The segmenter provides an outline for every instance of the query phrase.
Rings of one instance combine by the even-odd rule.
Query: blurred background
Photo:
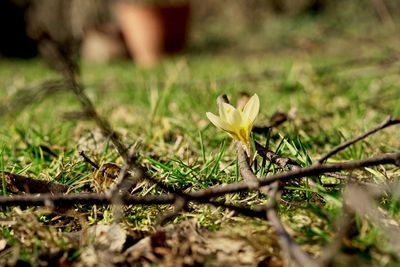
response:
[[[263,0],[238,0],[234,1],[214,0],[192,1],[156,1],[62,0],[1,0],[0,5],[0,57],[29,58],[40,56],[40,40],[49,36],[63,46],[70,56],[94,62],[103,63],[121,59],[129,59],[142,66],[155,66],[163,57],[179,53],[191,54],[216,53],[230,53],[234,55],[267,53],[319,53],[327,49],[357,53],[353,48],[359,44],[379,46],[389,50],[398,50],[400,1],[396,0]]]

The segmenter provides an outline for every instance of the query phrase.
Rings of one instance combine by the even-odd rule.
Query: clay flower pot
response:
[[[126,42],[127,47],[131,55],[137,63],[146,66],[151,66],[158,62],[163,54],[175,53],[182,50],[186,44],[188,32],[190,10],[190,6],[188,2],[181,2],[172,4],[160,4],[138,3],[120,1],[115,4],[113,9],[118,22]]]
[[[103,26],[104,27],[97,29],[94,28],[86,30],[81,47],[81,54],[84,59],[90,62],[101,63],[107,63],[113,60],[113,59],[125,57],[127,56],[127,52],[122,39],[118,30],[111,26],[107,25]]]

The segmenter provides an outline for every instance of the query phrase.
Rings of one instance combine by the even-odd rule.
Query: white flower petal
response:
[[[231,125],[232,127],[236,129],[241,127],[243,121],[242,116],[240,112],[236,110],[233,111],[228,114],[227,121],[227,123]]]
[[[225,102],[219,102],[218,105],[219,111],[219,115],[221,119],[226,121],[227,116],[226,115],[226,111],[225,111],[223,103]]]
[[[206,115],[211,122],[217,127],[222,129],[228,132],[232,132],[232,127],[225,121],[221,119],[221,118],[210,112],[207,112]]]
[[[260,102],[257,94],[254,94],[249,100],[244,107],[243,112],[243,116],[250,121],[251,124],[253,124],[259,112],[260,104]]]
[[[217,99],[217,103],[219,108],[219,115],[221,119],[226,121],[227,116],[226,115],[226,111],[228,111],[224,109],[225,107],[225,105],[230,105],[225,102],[224,101],[222,97],[218,97]]]
[[[222,120],[228,121],[228,117],[231,112],[235,111],[235,108],[231,105],[227,103],[221,102],[219,104],[219,114]]]
[[[223,119],[229,124],[233,127],[240,127],[240,126],[242,122],[242,117],[240,112],[235,108],[231,105],[226,103],[222,103],[222,110],[223,114],[221,114],[221,118]]]

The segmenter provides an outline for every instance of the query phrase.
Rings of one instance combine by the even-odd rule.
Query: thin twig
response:
[[[36,179],[8,172],[0,173],[0,179],[4,178],[7,191],[14,193],[55,193],[53,194],[61,193],[65,193],[69,190],[69,186],[65,185],[55,182]]]
[[[301,249],[301,248],[289,234],[286,230],[281,221],[276,210],[276,206],[278,187],[277,183],[274,183],[274,187],[271,190],[271,195],[275,197],[271,199],[267,209],[267,217],[268,219],[275,229],[279,239],[282,247],[294,262],[296,262],[298,266],[306,266],[315,267],[319,266],[317,262],[311,258],[308,254]]]
[[[129,189],[131,188],[132,184],[137,184],[142,177],[142,174],[136,171],[132,177],[128,171],[134,167],[134,156],[126,160],[124,167],[119,171],[118,176],[114,184],[106,193],[106,194],[111,200],[114,207],[113,214],[114,212],[114,222],[119,223],[123,216],[123,210],[121,205],[123,204],[123,197],[127,194]]]
[[[81,204],[88,205],[108,205],[112,204],[112,200],[109,195],[105,194],[91,193],[71,193],[69,194],[44,194],[36,195],[32,194],[8,196],[0,196],[0,206],[4,207],[11,206],[45,206],[68,207]],[[163,195],[154,195],[138,196],[126,195],[122,197],[122,205],[148,205],[171,204],[175,202],[175,196],[171,194],[167,194]]]
[[[269,204],[266,207],[266,216],[276,231],[282,247],[294,262],[296,262],[298,266],[307,266],[314,267],[318,266],[316,262],[305,252],[301,248],[288,233],[284,227],[280,219],[276,210],[277,206],[278,193],[279,185],[277,180],[268,186],[259,187],[259,191],[270,196]],[[244,180],[251,181],[252,183],[256,182],[259,183],[258,178],[254,174],[251,169],[246,158],[246,154],[239,143],[237,146],[238,159],[240,172]],[[285,159],[285,165],[287,163]],[[282,161],[280,161],[283,167]]]
[[[178,197],[175,202],[174,205],[174,210],[169,212],[166,212],[160,215],[157,220],[157,225],[161,225],[161,226],[165,224],[169,221],[176,217],[185,207],[187,205],[187,201],[184,199],[180,197]]]
[[[380,19],[384,22],[390,24],[393,28],[395,25],[395,24],[387,6],[384,0],[373,0],[371,1],[374,8]]]
[[[23,206],[41,206],[70,207],[76,205],[139,205],[146,206],[167,204],[165,205],[175,204],[178,197],[172,194],[137,196],[129,195],[122,196],[120,203],[115,204],[108,194],[88,193],[71,193],[69,194],[39,194],[41,195],[32,194],[9,196],[0,196],[0,207]],[[222,202],[210,200],[200,200],[194,199],[190,202],[201,204],[207,204],[232,210],[240,214],[251,217],[265,219],[265,208],[261,207],[251,208],[247,206],[240,206],[228,204]]]
[[[126,169],[122,171],[123,173],[117,181],[112,194],[114,201],[116,201],[116,194],[114,193],[124,188],[130,188],[139,178],[129,179],[130,175],[127,175],[128,169],[134,172],[136,177],[146,172],[140,167],[136,165],[137,159],[134,153],[130,154],[126,146],[121,141],[117,133],[113,129],[107,120],[101,117],[97,112],[93,103],[85,93],[83,88],[77,77],[77,72],[75,64],[71,63],[67,57],[65,57],[56,42],[49,37],[45,37],[41,41],[45,52],[49,54],[51,58],[55,59],[68,87],[74,94],[76,98],[79,102],[84,113],[93,120],[100,129],[104,137],[109,138],[116,149],[125,162]]]
[[[53,95],[58,92],[65,91],[68,86],[64,80],[53,79],[45,81],[38,85],[32,87],[30,86],[26,88],[20,89],[17,94],[8,101],[8,102],[0,104],[0,117],[5,115],[12,114],[17,114],[25,108],[30,105],[37,102],[42,100],[49,96]]]
[[[318,259],[321,266],[331,266],[334,259],[338,252],[342,246],[343,240],[348,234],[351,225],[354,219],[354,211],[349,208],[344,201],[342,212],[341,216],[337,223],[337,233],[333,241],[323,249],[321,254]]]
[[[70,207],[76,205],[109,205],[113,203],[107,194],[89,193],[52,194],[47,193],[45,194],[31,194],[8,196],[0,196],[0,207],[23,206],[44,206],[53,204],[55,206]],[[122,197],[122,205],[150,205],[171,204],[175,203],[177,197],[173,194],[164,194],[160,195],[152,195],[140,196],[126,195]],[[253,209],[250,209],[246,206],[237,206],[211,200],[198,198],[192,194],[188,194],[189,198],[191,198],[191,202],[202,204],[210,204],[219,207],[227,208],[238,212],[247,216],[259,218],[265,218],[265,207],[257,207]],[[381,192],[375,196],[378,197],[384,193],[391,192],[398,189],[398,186],[394,185],[389,185],[387,189],[381,191]]]
[[[389,164],[400,165],[400,153],[392,153],[381,156],[370,158],[363,160],[357,160],[344,162],[340,162],[335,164],[316,165],[273,175],[259,179],[259,185],[254,187],[245,182],[240,182],[212,187],[188,193],[183,194],[183,197],[192,201],[201,202],[220,196],[227,194],[253,190],[257,190],[263,186],[269,185],[276,181],[286,181],[307,176],[314,176],[329,172],[335,172],[345,170],[350,170],[357,169],[385,164]],[[0,205],[15,205],[12,199],[20,197],[21,196],[13,196],[9,197],[1,197]],[[37,196],[38,200],[32,201],[32,206],[38,205],[36,203],[46,200],[41,196]],[[68,199],[70,195],[53,195],[57,199],[62,200],[63,198]],[[34,200],[35,196],[31,195],[29,199]],[[23,204],[25,205],[30,204],[25,202]],[[95,198],[93,195],[89,199]],[[79,200],[77,204],[82,204]],[[106,200],[104,204],[108,204]],[[75,203],[71,203],[68,205],[72,205]],[[5,200],[9,198],[11,200]]]
[[[80,150],[79,155],[82,156],[85,161],[86,162],[88,163],[97,170],[99,170],[100,166],[99,168],[99,165],[94,162],[88,157],[87,156],[84,152],[85,151],[81,151]]]
[[[269,185],[276,181],[287,181],[293,179],[309,176],[317,176],[326,173],[357,169],[385,164],[400,165],[400,152],[398,153],[392,153],[366,159],[362,160],[356,160],[344,162],[340,162],[333,164],[315,164],[311,166],[276,174],[263,178],[259,178],[259,185],[254,187],[245,182],[239,182],[226,185],[213,187],[193,192],[189,194],[191,197],[207,199],[211,197],[215,197],[230,193],[241,192],[251,190],[258,190],[259,187]]]
[[[395,125],[400,123],[400,118],[392,119],[394,118],[388,117],[387,119],[380,124],[357,137],[351,139],[337,146],[317,160],[318,163],[321,164],[330,157],[334,155],[342,150],[359,141],[364,139],[370,135],[390,126]]]
[[[387,237],[389,242],[393,247],[394,251],[400,251],[400,226],[395,223],[393,224],[387,222],[392,220],[387,211],[388,210],[380,209],[376,201],[377,196],[381,196],[383,192],[387,191],[384,187],[378,188],[374,188],[374,190],[369,187],[368,190],[363,186],[356,184],[350,184],[344,194],[344,197],[349,208],[356,212],[365,216],[375,225],[379,227],[383,234]],[[388,191],[394,191],[392,189]]]
[[[249,165],[249,159],[242,146],[240,142],[241,141],[236,141],[237,152],[238,158],[239,171],[244,180],[250,184],[250,186],[258,186],[258,178],[254,174],[251,169]]]
[[[289,158],[281,156],[266,148],[257,142],[255,142],[256,149],[258,154],[262,157],[265,157],[267,160],[283,169],[287,168],[287,169],[291,170],[300,168],[299,164],[298,164],[293,160]]]
[[[108,194],[90,194],[58,194],[54,195],[50,194],[34,195],[0,196],[0,207],[17,206],[73,206],[78,204],[95,205],[108,205],[114,203]],[[249,217],[265,219],[265,207],[253,209],[245,206],[238,206],[227,204],[212,200],[212,198],[226,194],[249,190],[254,190],[259,188],[249,188],[248,183],[242,182],[229,185],[224,185],[197,191],[185,195],[185,199],[200,204],[208,204],[229,209]],[[276,175],[260,180],[260,186],[267,185],[279,180],[280,179],[287,180],[292,177],[295,178],[312,173],[316,174],[326,171],[330,172],[347,169],[351,169],[382,164],[392,164],[400,162],[400,153],[398,153],[360,161],[354,161],[346,162],[334,165],[321,165],[313,166],[304,172],[294,171],[290,171],[289,174]],[[142,197],[127,195],[121,196],[121,205],[150,205],[171,204],[176,203],[177,194],[166,194],[162,195],[147,195]]]
[[[377,185],[371,191],[371,187],[367,188],[358,184],[349,184],[344,191],[343,209],[341,218],[339,220],[337,233],[331,244],[324,248],[318,260],[321,266],[332,266],[335,258],[343,243],[343,239],[347,237],[350,227],[354,220],[354,216],[356,212],[368,217],[368,219],[380,227],[387,236],[393,245],[398,249],[400,245],[399,238],[399,227],[394,225],[391,227],[381,221],[388,221],[387,215],[382,210],[378,209],[375,200],[379,197],[388,193],[395,194],[397,189],[396,184],[384,185]]]
[[[65,82],[67,86],[74,94],[81,105],[83,110],[96,124],[100,129],[105,137],[108,137],[116,148],[118,152],[124,160],[128,160],[129,156],[128,150],[119,139],[118,135],[112,128],[108,121],[98,115],[94,106],[92,102],[89,98],[84,92],[84,89],[79,81],[77,72],[78,72],[75,68],[75,64],[69,62],[68,58],[64,56],[60,48],[55,41],[50,38],[51,37],[46,36],[41,39],[41,45],[44,52],[50,57],[56,61],[58,65],[58,69],[64,77]]]

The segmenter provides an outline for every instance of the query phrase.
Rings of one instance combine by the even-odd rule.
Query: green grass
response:
[[[228,136],[209,124],[205,115],[207,111],[217,112],[216,97],[225,92],[234,104],[240,92],[257,93],[261,101],[261,112],[255,124],[263,126],[267,124],[271,115],[277,111],[289,113],[289,120],[266,135],[254,134],[253,138],[263,144],[268,141],[270,149],[293,159],[302,166],[309,166],[322,154],[345,140],[360,134],[383,120],[387,115],[400,116],[400,78],[398,74],[399,62],[383,65],[376,62],[354,66],[343,66],[329,70],[323,68],[355,58],[368,57],[379,59],[387,56],[385,48],[394,45],[389,41],[381,46],[368,44],[359,48],[362,52],[347,50],[353,40],[348,40],[343,51],[339,53],[335,44],[323,43],[326,52],[290,53],[279,52],[275,54],[269,51],[260,55],[248,54],[234,56],[222,53],[218,55],[192,54],[168,59],[154,69],[142,69],[128,62],[117,62],[107,66],[83,64],[82,71],[87,93],[102,116],[106,117],[128,145],[138,144],[141,161],[153,176],[173,186],[189,191],[240,180],[234,145]],[[95,172],[79,155],[79,150],[83,150],[97,163],[111,162],[122,165],[122,161],[107,139],[103,138],[92,122],[62,119],[65,113],[79,110],[79,104],[69,92],[61,92],[0,118],[0,173],[7,171],[46,180],[56,181],[72,186],[74,192],[105,190],[100,186],[96,186]],[[70,232],[92,225],[112,222],[112,208],[79,206],[75,208],[76,214],[69,218],[64,214],[59,217],[43,208],[30,208],[22,211],[16,208],[1,208],[0,219],[4,221],[13,220],[15,224],[0,226],[0,240],[5,239],[9,247],[20,247],[20,260],[36,264],[39,258],[49,247],[66,253],[67,258],[76,259],[79,248],[56,241],[60,232]],[[286,188],[279,210],[285,224],[292,229],[291,234],[310,253],[316,253],[334,237],[335,224],[342,207],[341,186],[313,189],[306,183],[289,183]],[[366,266],[395,266],[400,263],[400,256],[390,245],[383,231],[360,213],[354,226],[352,238],[346,241],[342,257],[338,257],[337,266],[347,266],[353,261]],[[0,95],[4,103],[19,104],[12,101],[20,88],[37,84],[46,79],[58,77],[39,60],[27,61],[0,61]],[[177,223],[186,219],[196,219],[203,227],[222,232],[228,225],[255,232],[266,224],[258,220],[237,216],[228,216],[226,210],[193,204],[171,223]],[[395,125],[335,155],[329,161],[355,160],[400,150],[399,130]],[[148,231],[156,221],[158,215],[171,208],[166,206],[140,207],[125,208],[124,226],[129,229]],[[363,181],[382,184],[397,181],[400,173],[398,168],[390,166],[380,166],[350,173]],[[400,219],[399,197],[389,195],[380,199],[379,206],[390,214],[391,218],[398,224]],[[224,196],[227,202],[254,205],[266,203],[266,199],[255,193],[244,193]],[[282,171],[268,163],[263,167],[259,158],[256,168],[260,176]],[[154,186],[143,183],[137,194],[162,193]],[[36,231],[43,233],[31,242],[26,242]],[[25,225],[23,217],[29,214],[34,222]],[[277,73],[270,77],[262,74],[266,69]],[[321,176],[322,181],[339,182],[333,178]],[[2,194],[8,194],[2,178]],[[252,242],[263,242],[261,236]],[[305,31],[306,36],[316,33]]]

